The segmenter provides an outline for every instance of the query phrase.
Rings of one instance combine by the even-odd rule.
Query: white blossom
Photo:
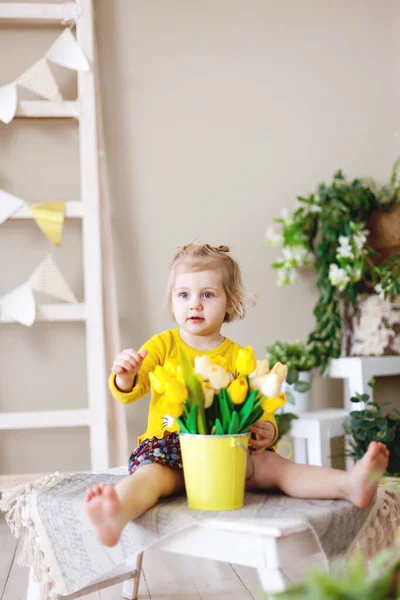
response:
[[[381,283],[379,283],[375,285],[374,289],[376,293],[377,293],[380,298],[384,299],[385,295],[385,291],[382,286]]]
[[[347,268],[347,272],[349,275],[351,282],[355,283],[361,280],[362,274],[361,268],[354,266],[353,267],[349,267]]]
[[[285,285],[289,285],[295,281],[297,275],[297,271],[293,268],[288,268],[284,267],[284,268],[278,270],[278,276],[277,285],[281,287]]]
[[[336,264],[331,264],[329,270],[329,280],[333,286],[338,287],[339,291],[343,291],[346,287],[350,280],[349,276],[345,270],[341,268]]]
[[[340,244],[336,249],[337,255],[342,257],[345,258],[354,258],[353,250],[351,244],[351,240],[349,237],[345,236],[339,236],[339,244]]]
[[[277,246],[282,245],[283,241],[283,236],[272,228],[272,227],[268,228],[265,235],[265,242],[272,246]]]

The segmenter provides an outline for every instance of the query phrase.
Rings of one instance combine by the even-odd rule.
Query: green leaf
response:
[[[220,406],[222,419],[222,423],[224,431],[228,431],[228,429],[231,417],[231,413],[229,409],[227,400],[225,394],[223,394],[221,389],[220,398]]]
[[[234,434],[238,433],[239,429],[239,417],[238,412],[234,411],[231,416],[231,418],[228,429],[228,434]]]
[[[187,429],[189,430],[189,433],[196,434],[198,433],[197,428],[197,409],[196,405],[193,405],[190,410],[189,416],[186,422]]]
[[[224,435],[224,429],[222,425],[220,420],[217,417],[215,424],[215,435]]]
[[[290,367],[286,378],[287,383],[290,385],[294,383],[298,380],[298,370],[294,367]]]
[[[252,410],[254,406],[254,403],[258,393],[258,390],[254,390],[248,397],[246,401],[244,403],[239,413],[240,426],[241,428],[251,413]]]
[[[296,381],[293,386],[295,391],[302,393],[308,392],[311,388],[311,384],[309,382],[301,381]]]
[[[182,348],[180,348],[180,356],[182,368],[182,371],[185,383],[188,390],[188,402],[191,407],[196,406],[198,407],[197,416],[197,423],[198,433],[203,434],[207,434],[206,427],[205,411],[204,404],[205,404],[204,397],[199,379],[195,375],[188,359]]]
[[[190,432],[187,428],[182,419],[178,418],[176,420],[179,426],[179,431],[183,433],[190,433]]]
[[[292,392],[288,389],[285,390],[285,395],[287,400],[289,404],[295,405],[295,398]]]

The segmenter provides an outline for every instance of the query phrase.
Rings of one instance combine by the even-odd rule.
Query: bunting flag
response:
[[[17,107],[17,87],[15,83],[10,83],[0,87],[0,119],[3,123],[8,124],[12,121],[16,113]]]
[[[28,282],[26,282],[0,298],[0,311],[17,321],[26,326],[30,326],[34,323],[36,314],[35,300],[34,299],[31,287]]]
[[[50,47],[44,56],[17,78],[15,82],[0,86],[0,120],[6,124],[10,123],[13,119],[16,113],[17,107],[17,85],[21,86],[30,91],[48,100],[62,102],[63,98],[47,62],[48,60],[55,64],[77,71],[90,71],[90,65],[83,51],[76,40],[70,29],[66,28]]]
[[[86,57],[69,28],[67,27],[48,50],[45,56],[49,61],[67,68],[78,71],[90,71],[89,63]]]
[[[46,58],[43,57],[22,74],[16,81],[17,84],[34,93],[46,99],[53,101],[62,102],[63,100],[62,96],[56,82],[48,65]]]
[[[58,268],[53,261],[51,254],[49,254],[39,265],[32,274],[29,279],[29,283],[33,290],[38,291],[73,304],[78,302],[71,289],[68,285]]]
[[[4,191],[0,189],[0,224],[4,223],[4,222],[22,206],[26,203],[23,200]]]
[[[37,225],[46,236],[54,245],[58,246],[60,245],[62,236],[65,212],[65,201],[59,201],[55,202],[44,202],[31,204],[29,205]]]

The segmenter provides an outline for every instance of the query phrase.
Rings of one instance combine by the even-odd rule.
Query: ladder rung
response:
[[[79,201],[67,201],[65,208],[65,217],[70,218],[80,218],[84,216],[84,203]],[[8,219],[33,219],[34,217],[32,212],[28,206],[23,206],[15,213]]]
[[[90,411],[87,409],[81,409],[77,410],[40,411],[0,413],[0,430],[14,429],[31,429],[57,427],[66,427],[89,426],[90,422]]]
[[[81,112],[81,106],[79,101],[73,101],[55,102],[44,100],[25,100],[18,103],[16,117],[23,118],[72,118],[79,119]]]
[[[64,23],[76,20],[80,14],[80,6],[74,2],[56,3],[30,3],[8,2],[0,2],[0,20],[7,22],[21,21],[26,22],[33,21],[50,24],[55,23]]]
[[[36,310],[36,321],[68,322],[77,321],[86,321],[86,306],[84,303],[66,304],[59,304],[47,304],[37,305]],[[14,319],[3,313],[0,313],[0,323],[16,323]]]

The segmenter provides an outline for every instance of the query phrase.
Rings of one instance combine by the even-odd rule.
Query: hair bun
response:
[[[224,245],[221,245],[217,247],[217,250],[221,252],[228,253],[230,250],[228,246]]]

